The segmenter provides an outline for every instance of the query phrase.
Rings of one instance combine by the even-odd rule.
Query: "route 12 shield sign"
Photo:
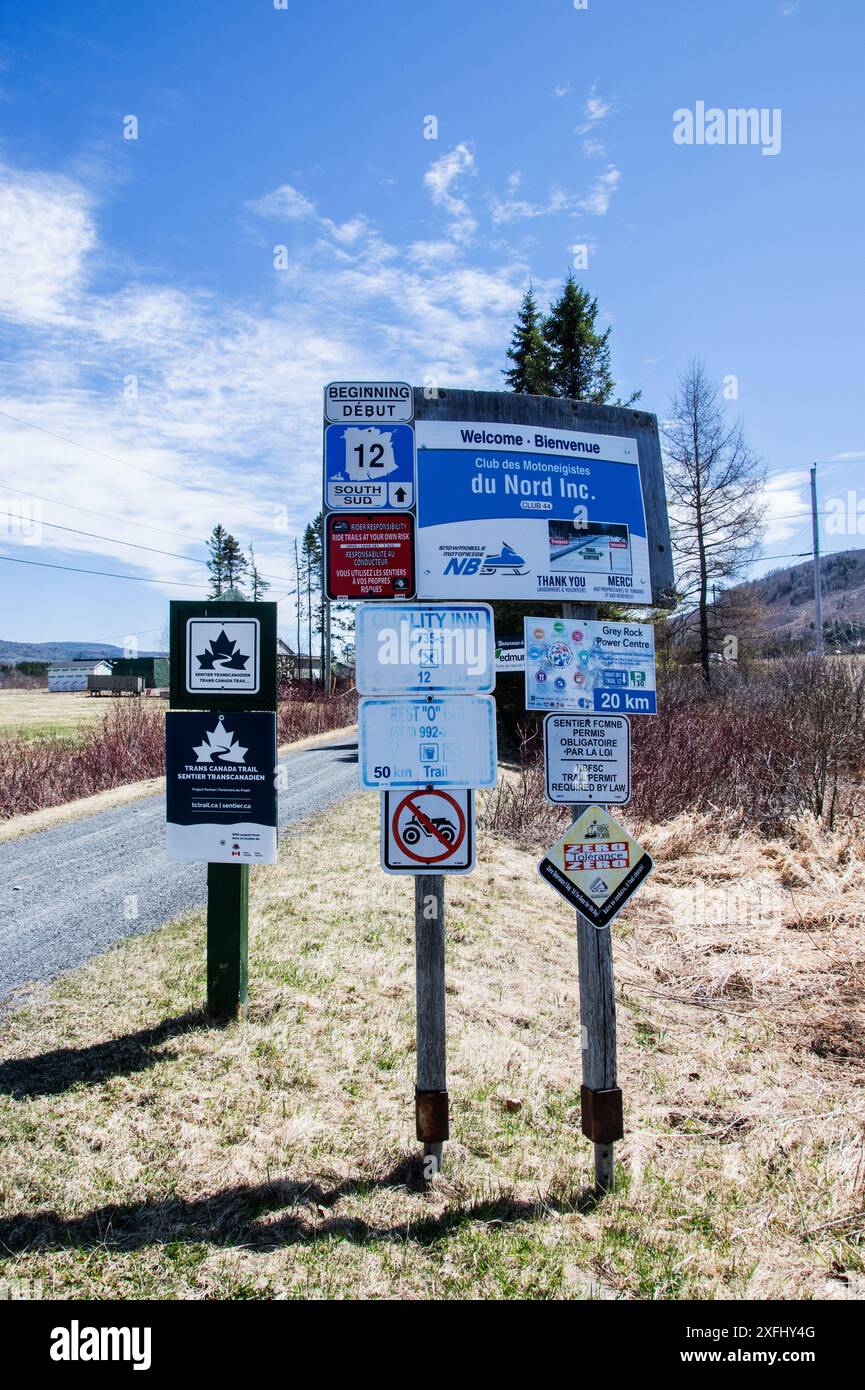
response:
[[[628,831],[600,806],[589,806],[538,865],[538,873],[598,930],[607,927],[654,867],[651,857],[630,835]]]
[[[408,873],[413,874],[434,873],[467,874],[475,867],[474,807],[472,791],[435,789],[404,794],[384,791],[381,800],[381,864],[385,872],[393,874]]]

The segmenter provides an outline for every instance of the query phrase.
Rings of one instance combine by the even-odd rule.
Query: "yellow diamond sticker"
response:
[[[607,927],[654,867],[652,859],[624,827],[601,806],[590,806],[548,852],[537,868],[541,876],[598,929]]]

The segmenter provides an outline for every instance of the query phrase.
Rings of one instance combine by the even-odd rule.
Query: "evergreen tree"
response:
[[[208,553],[207,567],[211,576],[211,598],[219,597],[229,589],[237,588],[247,569],[247,561],[236,538],[218,523],[214,528],[206,545]]]
[[[309,662],[309,681],[314,679],[312,660],[313,629],[320,630],[320,604],[315,602],[321,591],[322,567],[322,556],[321,535],[322,519],[320,514],[313,522],[307,525],[301,545],[301,558],[302,582],[306,591],[307,655]]]
[[[224,558],[226,578],[226,588],[239,588],[241,582],[244,578],[248,567],[248,563],[239,543],[234,536],[229,533],[225,536],[224,549]]]
[[[503,371],[509,390],[518,393],[547,396],[555,394],[553,387],[551,353],[543,332],[543,322],[531,284],[525,292],[507,355],[514,365]]]
[[[551,394],[558,396],[595,403],[607,403],[615,386],[610,367],[610,326],[601,334],[596,329],[597,300],[581,287],[569,272],[561,294],[543,324],[543,335],[551,357],[553,388]]]
[[[254,546],[250,542],[249,549],[248,572],[249,584],[251,588],[251,596],[253,601],[258,601],[270,589],[270,583],[263,578],[257,567],[254,551]]]
[[[225,556],[224,550],[227,533],[221,524],[217,524],[213,529],[211,535],[206,544],[208,555],[207,565],[211,578],[211,593],[207,596],[211,598],[219,597],[227,586]]]

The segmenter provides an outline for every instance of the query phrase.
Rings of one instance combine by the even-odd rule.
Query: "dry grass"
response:
[[[254,874],[249,1022],[219,1030],[203,1022],[203,924],[200,916],[122,945],[4,1018],[0,1112],[4,1145],[0,1247],[8,1252],[6,1277],[37,1278],[56,1297],[727,1298],[862,1297],[863,1271],[863,901],[865,854],[862,845],[804,824],[797,840],[762,842],[736,822],[690,816],[642,831],[659,869],[615,925],[621,1072],[627,1126],[617,1192],[596,1207],[588,1200],[589,1146],[579,1133],[579,1026],[572,916],[534,873],[534,854],[487,834],[475,875],[448,883],[449,1076],[453,1113],[446,1174],[425,1189],[413,1161],[413,885],[377,872],[377,804],[361,795],[293,835],[278,868]]]
[[[91,697],[86,694],[57,692],[49,694],[45,689],[32,690],[0,689],[0,738],[19,732],[28,738],[38,738],[75,735],[81,724],[103,717],[106,709],[112,704],[111,700]]]

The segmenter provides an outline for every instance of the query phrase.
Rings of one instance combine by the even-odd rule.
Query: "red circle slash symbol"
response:
[[[453,857],[462,844],[466,833],[466,817],[458,801],[446,792],[439,790],[434,792],[410,793],[399,802],[392,816],[392,831],[394,840],[400,851],[413,861],[423,864],[434,864]],[[415,800],[418,796],[444,801],[456,812],[457,826],[453,839],[449,839],[440,826],[441,818],[433,819],[422,810]],[[441,852],[434,854],[419,853],[412,849],[405,838],[413,823],[420,826],[422,831],[444,847]],[[412,815],[408,824],[400,834],[400,816],[407,808]],[[416,833],[415,842],[420,837]]]

